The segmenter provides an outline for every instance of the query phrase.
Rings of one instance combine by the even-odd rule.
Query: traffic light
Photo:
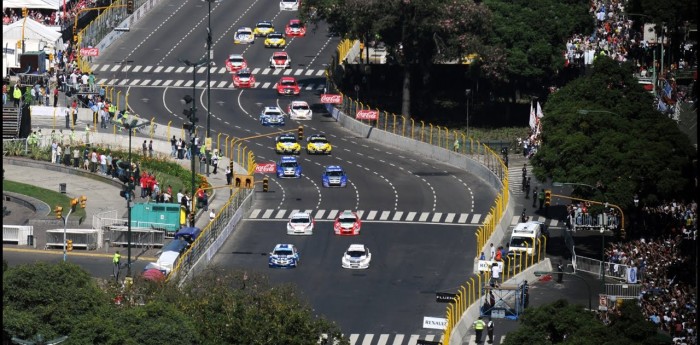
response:
[[[298,129],[298,140],[301,141],[302,141],[304,137],[303,130],[304,130],[303,126],[299,126]]]
[[[264,177],[262,183],[262,188],[263,192],[268,192],[269,188],[269,179],[268,177]]]
[[[57,219],[62,219],[62,217],[63,207],[59,206],[56,206],[54,210]]]
[[[234,187],[239,188],[244,188],[249,189],[253,188],[254,184],[254,176],[252,175],[245,175],[235,174],[234,177]]]
[[[132,14],[134,11],[134,1],[132,0],[128,0],[127,3],[127,14]]]
[[[79,203],[79,202],[78,198],[73,198],[75,199],[71,199],[70,203],[71,205],[71,209],[74,210],[75,210],[75,209]]]
[[[545,206],[550,206],[551,202],[551,190],[545,190]]]
[[[67,240],[66,245],[66,250],[68,251],[72,251],[73,249],[73,241],[71,240]]]
[[[86,208],[86,205],[87,197],[83,195],[83,196],[80,197],[79,200],[81,208]]]

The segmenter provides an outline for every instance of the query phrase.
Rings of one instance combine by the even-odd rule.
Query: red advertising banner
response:
[[[258,163],[255,168],[255,173],[264,174],[270,174],[275,172],[276,170],[276,163],[274,162],[268,162],[264,163]]]
[[[321,97],[321,103],[326,104],[341,104],[342,102],[342,96],[338,94],[322,94]]]
[[[359,120],[377,120],[379,115],[379,114],[378,110],[358,110],[356,113],[356,119]]]
[[[81,51],[81,56],[88,57],[96,57],[99,55],[99,51],[98,48],[81,48],[80,53]]]

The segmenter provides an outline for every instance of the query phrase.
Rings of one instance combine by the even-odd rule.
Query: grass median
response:
[[[10,180],[3,180],[3,191],[6,191],[28,196],[46,203],[52,210],[57,206],[62,206],[64,211],[63,212],[64,216],[67,215],[71,202],[71,198],[62,193]],[[86,216],[85,210],[78,206],[75,211],[71,214],[71,218],[74,219],[73,217],[82,218]]]

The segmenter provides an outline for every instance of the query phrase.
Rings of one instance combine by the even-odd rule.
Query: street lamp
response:
[[[564,274],[570,276],[576,277],[584,282],[586,286],[588,291],[589,309],[590,310],[592,310],[592,301],[591,288],[589,283],[583,277],[579,276],[575,273],[569,272],[565,272],[543,271],[535,271],[534,273],[536,277],[539,277],[543,275],[550,274]]]
[[[195,99],[196,95],[196,69],[208,63],[209,58],[208,56],[193,63],[186,59],[177,59],[187,66],[193,68],[193,85],[192,96],[186,95],[181,101],[182,104],[186,106],[191,103],[190,109],[184,109],[183,114],[190,120],[189,129],[191,148],[191,193],[193,209],[195,204],[194,198],[195,194],[195,156],[194,133],[198,119],[196,117],[196,103]]]
[[[208,4],[208,16],[207,39],[207,54],[206,58],[207,68],[207,112],[206,131],[206,135],[205,144],[207,139],[211,137],[210,132],[210,120],[211,116],[210,105],[210,101],[211,87],[210,89],[211,77],[212,56],[211,46],[212,42],[211,21],[211,6],[212,2],[219,2],[216,0],[205,0]],[[209,163],[211,158],[211,154],[210,150],[206,150],[206,176],[209,177]]]
[[[469,113],[470,101],[471,97],[470,97],[472,89],[465,89],[466,103],[466,132],[467,138],[470,138],[469,133]]]
[[[129,134],[128,155],[127,185],[129,192],[127,199],[127,211],[128,215],[127,224],[127,272],[126,277],[131,279],[131,250],[132,228],[132,214],[131,210],[132,206],[132,200],[135,187],[132,178],[132,156],[131,154],[133,130],[150,125],[150,121],[143,122],[139,124],[139,119],[134,119],[122,125],[127,129]]]

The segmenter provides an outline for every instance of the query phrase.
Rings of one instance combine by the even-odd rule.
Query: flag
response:
[[[544,116],[541,106],[539,102],[537,102],[537,113],[536,113],[538,118],[542,118]]]
[[[530,127],[533,132],[536,130],[537,122],[537,121],[534,105],[531,101],[531,107],[530,111],[529,124]]]

